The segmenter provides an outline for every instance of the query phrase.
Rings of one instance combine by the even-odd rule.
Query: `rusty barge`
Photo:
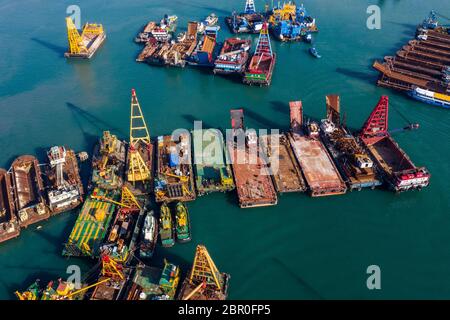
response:
[[[411,40],[398,51],[395,56],[388,56],[384,58],[384,62],[375,61],[372,66],[381,73],[377,85],[394,89],[404,92],[414,99],[430,104],[446,108],[450,108],[450,34],[444,33],[438,30],[437,23],[431,24],[430,18],[425,20],[423,24],[417,28],[416,39]]]
[[[195,200],[196,197],[193,170],[191,156],[191,138],[189,132],[183,132],[176,136],[159,136],[157,139],[157,167],[155,177],[155,185],[154,183],[156,201],[159,202],[184,201],[183,202]]]
[[[290,143],[299,164],[301,168],[311,194],[314,197],[344,194],[347,189],[346,185],[340,175],[338,170],[323,144],[319,138],[319,125],[314,122],[304,123],[302,105],[301,101],[290,102],[291,130],[289,137]]]
[[[295,192],[304,192],[307,190],[306,183],[303,177],[300,167],[290,146],[288,137],[284,134],[271,134],[269,135],[264,135],[260,137],[262,152],[267,158],[267,161],[269,165],[269,169],[276,189],[278,193]]]
[[[376,162],[385,181],[392,190],[396,192],[400,192],[415,189],[421,189],[429,185],[430,174],[425,167],[416,167],[405,152],[401,149],[388,132],[388,117],[389,101],[387,96],[382,96],[380,100],[364,125],[359,137],[363,142]]]
[[[363,188],[374,188],[382,184],[382,180],[378,176],[376,168],[373,161],[359,139],[355,138],[341,121],[340,110],[340,97],[336,95],[328,95],[326,98],[327,117],[321,121],[321,128],[320,132],[322,140],[326,146],[350,191],[355,190],[360,190]]]
[[[11,187],[11,182],[10,175],[5,169],[0,169],[0,243],[18,237],[20,234],[20,227],[19,222],[16,215],[12,192]]]
[[[227,146],[229,151],[240,207],[245,208],[266,206],[277,205],[277,195],[270,176],[270,172],[267,164],[261,155],[257,136],[255,130],[248,130],[244,131],[244,117],[242,109],[231,110],[231,120],[233,133],[231,141],[227,141]]]
[[[28,155],[24,155],[16,159],[12,164],[11,170],[12,174],[12,181],[14,196],[14,200],[21,228],[25,228],[32,224],[37,223],[50,217],[50,211],[45,203],[44,194],[44,185],[38,161],[34,156]]]
[[[73,150],[60,146],[54,146],[47,153],[50,165],[46,171],[46,175],[49,187],[47,193],[48,204],[52,215],[54,215],[74,209],[82,203],[83,199],[83,187],[79,171],[77,158]]]

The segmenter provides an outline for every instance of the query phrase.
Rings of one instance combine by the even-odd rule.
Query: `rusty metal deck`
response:
[[[269,169],[270,169],[276,190],[281,193],[288,192],[302,192],[306,191],[306,183],[303,178],[301,170],[290,146],[288,138],[285,134],[274,134],[270,135],[265,135],[260,137],[261,145],[263,149],[263,154],[268,156],[268,162],[270,165]],[[276,148],[272,145],[271,141],[278,144]],[[277,159],[279,163],[273,163]],[[273,156],[277,156],[278,157],[274,160]],[[278,154],[274,154],[275,151]]]
[[[337,169],[322,143],[319,140],[307,137],[303,135],[293,133],[289,133],[289,139],[293,150],[302,170],[308,185],[311,191],[311,195],[316,197],[320,196],[344,194],[346,191],[346,187],[344,182],[340,176]]]

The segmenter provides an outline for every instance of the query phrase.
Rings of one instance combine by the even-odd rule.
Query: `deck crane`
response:
[[[205,246],[201,245],[197,245],[196,251],[192,268],[185,280],[180,295],[181,300],[199,299],[216,300],[222,300],[226,299],[228,285],[229,275],[224,273],[220,273],[218,269],[209,254]]]
[[[151,178],[151,172],[149,166],[149,161],[144,161],[142,154],[139,152],[143,147],[144,151],[150,154],[151,142],[150,135],[134,88],[132,91],[130,117],[130,121],[129,160],[127,176],[129,182],[149,181]]]
[[[91,195],[91,198],[98,200],[103,201],[109,202],[120,206],[124,208],[131,209],[141,209],[141,207],[139,203],[135,197],[132,193],[126,186],[122,187],[121,201],[119,202],[105,196],[98,194],[96,189]]]
[[[110,256],[103,254],[100,261],[102,268],[100,273],[103,279],[77,290],[72,291],[74,287],[73,284],[69,286],[64,286],[66,290],[62,291],[57,289],[50,294],[46,295],[45,290],[43,295],[40,294],[41,290],[39,289],[38,280],[25,291],[26,292],[21,293],[17,291],[15,293],[19,300],[37,300],[45,297],[48,300],[70,300],[74,297],[89,290],[89,289],[97,287],[105,283],[118,280],[119,281],[123,281],[125,277],[122,271],[123,268],[121,264],[116,262]],[[52,287],[54,282],[50,282],[48,287]]]

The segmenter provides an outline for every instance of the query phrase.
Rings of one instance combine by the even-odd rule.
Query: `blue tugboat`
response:
[[[309,50],[310,54],[314,56],[316,58],[321,58],[322,56],[320,55],[315,47],[311,47]]]

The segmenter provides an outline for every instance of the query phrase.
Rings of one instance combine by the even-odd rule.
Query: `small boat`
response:
[[[160,220],[159,231],[161,239],[162,245],[164,247],[172,247],[175,243],[174,238],[172,218],[170,210],[166,203],[165,203],[161,205],[160,212]]]
[[[218,22],[218,17],[213,13],[212,13],[207,17],[206,18],[204,22],[206,26],[213,26],[217,24]]]
[[[144,225],[142,229],[141,236],[141,240],[139,256],[143,259],[151,258],[153,256],[157,240],[158,225],[152,209],[147,214],[144,221]]]
[[[310,33],[306,33],[303,37],[305,42],[307,43],[311,43],[312,41],[312,34]]]
[[[321,58],[322,56],[320,55],[315,47],[311,47],[309,50],[310,54],[317,58]]]
[[[182,243],[189,242],[191,239],[191,230],[189,215],[187,208],[182,202],[178,202],[176,205],[176,229],[175,227],[177,240]]]

